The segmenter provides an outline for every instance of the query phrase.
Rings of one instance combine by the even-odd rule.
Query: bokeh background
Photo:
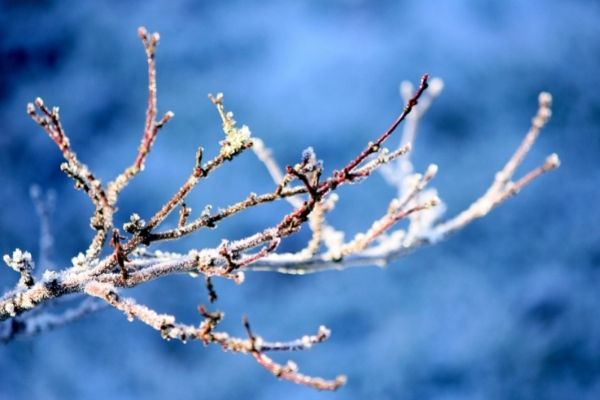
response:
[[[555,97],[554,115],[522,169],[540,164],[548,153],[558,152],[564,164],[492,213],[441,244],[421,250],[383,269],[371,267],[299,277],[253,272],[242,286],[216,280],[220,299],[215,306],[226,312],[224,328],[243,336],[240,317],[247,313],[256,331],[268,338],[291,338],[312,332],[322,323],[334,330],[330,341],[305,353],[279,355],[279,361],[294,358],[304,372],[330,377],[345,372],[349,384],[337,393],[321,393],[276,380],[248,357],[223,353],[217,347],[164,342],[156,332],[109,309],[61,329],[0,347],[0,399],[249,399],[600,399],[600,79],[600,4],[590,0],[416,1],[107,1],[1,0],[0,5],[0,252],[7,253],[19,246],[37,255],[39,222],[28,194],[33,182],[56,192],[57,208],[51,221],[55,236],[54,266],[63,266],[88,243],[90,204],[59,171],[60,155],[54,145],[25,114],[25,104],[38,96],[61,108],[64,125],[79,156],[106,182],[133,160],[143,125],[146,90],[145,57],[135,31],[140,24],[162,34],[158,52],[159,109],[175,111],[176,117],[160,135],[143,174],[124,192],[118,218],[122,221],[133,211],[147,218],[187,178],[198,144],[214,155],[221,135],[218,117],[205,95],[222,90],[228,107],[274,150],[280,163],[294,162],[305,147],[313,145],[329,170],[340,165],[389,124],[402,105],[397,88],[402,79],[417,81],[423,71],[445,79],[445,91],[424,119],[413,156],[419,170],[432,161],[441,166],[435,185],[448,206],[448,216],[462,209],[483,192],[497,170],[517,146],[537,106],[537,92],[548,89]],[[272,183],[261,165],[248,153],[201,184],[188,203],[198,212],[208,203],[221,207],[249,193],[271,190]],[[351,235],[366,227],[386,206],[394,191],[377,175],[362,185],[341,189],[341,202],[329,220]],[[196,305],[208,301],[201,281],[178,275],[130,291],[141,301],[190,323],[197,323]],[[222,238],[237,238],[273,223],[289,208],[283,204],[255,210],[168,248],[180,250],[218,244]],[[16,283],[16,274],[2,267],[0,286],[3,291]],[[303,247],[307,232],[285,242],[288,249]]]

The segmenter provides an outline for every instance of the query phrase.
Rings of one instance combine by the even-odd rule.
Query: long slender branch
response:
[[[283,198],[287,199],[307,192],[306,188],[302,186],[298,186],[293,188],[284,190],[279,193],[273,192],[260,195],[252,194],[243,200],[218,211],[210,215],[204,215],[188,223],[166,231],[150,234],[148,239],[151,242],[166,240],[173,240],[197,231],[199,229],[205,227],[215,227],[216,223],[254,206],[269,203]]]
[[[167,111],[160,120],[156,121],[157,109],[157,91],[156,72],[155,53],[156,47],[160,38],[158,33],[148,34],[146,28],[142,27],[138,29],[138,34],[144,46],[146,54],[148,70],[148,95],[146,115],[143,133],[136,157],[132,165],[130,166],[113,181],[108,184],[108,197],[111,204],[116,205],[119,194],[139,172],[143,170],[145,161],[154,143],[158,133],[163,126],[174,116],[173,112]]]
[[[496,175],[494,181],[488,190],[465,210],[453,218],[435,227],[434,235],[438,237],[445,236],[463,228],[467,224],[488,214],[491,210],[524,187],[544,172],[557,168],[561,164],[557,154],[550,155],[542,166],[535,169],[515,184],[510,181],[516,170],[535,142],[541,131],[551,116],[551,106],[552,96],[545,91],[539,94],[539,107],[529,130],[521,143],[505,165]]]
[[[320,326],[318,334],[289,342],[264,342],[263,339],[253,334],[246,319],[244,324],[248,332],[248,339],[243,339],[232,337],[225,333],[214,330],[222,318],[222,314],[214,313],[208,313],[202,306],[199,311],[206,319],[197,327],[178,323],[173,315],[160,314],[130,298],[122,298],[114,287],[108,284],[96,283],[91,283],[85,286],[86,293],[104,300],[113,307],[121,311],[131,320],[136,319],[160,332],[162,337],[168,339],[175,339],[185,342],[192,340],[200,341],[206,344],[212,343],[220,345],[223,349],[239,353],[250,354],[256,359],[258,363],[274,374],[279,378],[289,380],[295,383],[306,385],[321,390],[335,390],[345,383],[345,377],[341,376],[332,381],[307,376],[298,373],[295,364],[290,364],[286,367],[281,367],[264,354],[268,351],[290,351],[307,349],[326,340],[330,334],[329,329]]]
[[[7,342],[19,338],[29,337],[55,329],[71,323],[106,307],[104,304],[89,298],[85,298],[77,306],[70,308],[58,314],[43,312],[35,315],[24,317],[18,317],[8,321],[3,322],[0,326],[0,342]]]
[[[112,220],[113,208],[101,183],[85,164],[81,163],[71,148],[69,139],[61,124],[58,107],[48,108],[39,96],[34,103],[27,104],[27,113],[36,123],[42,127],[59,148],[66,162],[61,165],[61,170],[73,179],[77,189],[83,189],[90,199],[95,207],[95,212],[91,219],[91,227],[97,231],[86,253],[88,259],[92,260],[98,258],[106,239],[107,233],[112,227]]]

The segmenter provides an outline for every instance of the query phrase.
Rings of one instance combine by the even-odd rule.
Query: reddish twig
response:
[[[327,186],[336,186],[351,178],[351,172],[370,155],[380,150],[382,145],[396,129],[399,125],[410,113],[417,104],[419,99],[428,86],[428,74],[424,74],[421,79],[419,87],[411,99],[410,98],[403,110],[386,131],[381,134],[378,139],[373,142],[370,142],[366,148],[355,158],[351,161],[340,171],[334,174],[334,177],[329,179],[321,184],[319,188],[320,191],[325,191]]]
[[[157,88],[156,75],[155,52],[156,47],[160,38],[159,33],[148,34],[147,29],[141,26],[138,30],[138,35],[142,41],[146,53],[148,73],[148,96],[146,114],[144,128],[141,140],[136,157],[132,165],[130,166],[113,181],[108,184],[109,199],[112,205],[116,204],[119,194],[139,172],[143,170],[145,161],[153,145],[160,130],[174,115],[172,111],[166,112],[160,120],[156,121],[157,109]]]
[[[262,346],[258,344],[258,338],[253,333],[248,318],[244,316],[243,323],[251,344],[251,353],[255,360],[268,371],[278,378],[290,381],[294,383],[311,387],[318,390],[322,390],[335,391],[346,383],[346,377],[341,375],[332,380],[327,380],[317,377],[308,376],[300,373],[297,366],[294,362],[290,361],[285,365],[280,365],[263,353]]]
[[[122,238],[120,234],[118,229],[113,229],[112,236],[110,244],[114,249],[113,256],[117,263],[120,269],[123,282],[127,281],[129,275],[126,267],[124,263],[129,261],[122,247],[120,241]]]
[[[191,208],[187,207],[185,202],[182,202],[180,206],[179,217],[177,226],[180,228],[185,226],[188,218],[191,212]]]
[[[144,45],[147,57],[148,71],[148,98],[144,131],[137,156],[133,164],[136,172],[142,169],[145,159],[150,151],[159,130],[173,117],[173,113],[169,111],[162,117],[160,121],[156,121],[157,109],[157,92],[156,75],[155,52],[156,47],[160,38],[158,33],[149,34],[143,26],[138,29],[138,34]]]
[[[105,242],[107,233],[112,226],[112,218],[113,208],[101,183],[88,168],[85,164],[81,163],[71,148],[69,139],[61,124],[58,107],[53,107],[51,111],[44,103],[42,99],[38,97],[34,103],[27,104],[27,112],[34,121],[42,127],[59,148],[66,162],[61,165],[61,170],[74,180],[76,189],[83,189],[95,206],[95,212],[91,220],[91,227],[97,231],[86,253],[87,258],[92,260],[98,257]],[[36,111],[36,107],[40,110],[41,115]]]

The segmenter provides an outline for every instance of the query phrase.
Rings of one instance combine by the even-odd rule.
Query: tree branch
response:
[[[266,352],[307,350],[329,338],[329,330],[321,326],[317,334],[286,342],[267,342],[252,332],[248,320],[243,320],[248,338],[238,338],[216,330],[224,314],[198,307],[202,319],[198,326],[182,324],[172,315],[160,313],[121,295],[119,290],[133,287],[173,274],[184,273],[203,276],[211,304],[218,299],[211,278],[220,277],[242,284],[246,271],[272,271],[290,274],[302,274],[367,265],[382,266],[423,246],[435,243],[489,212],[543,174],[559,166],[558,156],[553,154],[541,165],[513,182],[513,176],[550,116],[551,96],[546,93],[540,94],[538,111],[524,140],[498,174],[488,190],[467,209],[443,223],[437,222],[444,209],[436,191],[429,185],[438,168],[433,163],[424,174],[412,174],[412,165],[407,155],[414,141],[419,120],[443,86],[441,80],[424,74],[417,89],[408,94],[407,84],[402,91],[406,104],[388,128],[339,169],[325,177],[322,164],[311,147],[305,150],[297,163],[282,170],[262,140],[252,137],[246,124],[238,128],[231,112],[225,109],[222,94],[208,95],[219,115],[224,135],[219,142],[219,152],[205,163],[202,146],[198,148],[189,177],[147,221],[134,212],[123,226],[124,237],[113,223],[119,194],[143,168],[160,129],[174,116],[170,111],[157,121],[157,97],[155,51],[160,36],[140,28],[139,34],[144,46],[148,67],[148,97],[143,135],[134,162],[104,188],[98,179],[77,158],[61,125],[58,108],[48,109],[40,98],[27,107],[28,114],[54,141],[66,161],[61,167],[90,198],[95,207],[92,224],[96,234],[85,254],[79,253],[71,259],[73,264],[57,271],[46,270],[40,278],[34,277],[32,255],[18,249],[3,258],[5,263],[20,275],[16,286],[0,297],[0,340],[7,342],[21,336],[28,336],[66,324],[99,308],[97,299],[158,331],[163,338],[220,345],[224,350],[250,355],[264,368],[279,378],[321,390],[336,390],[345,383],[343,375],[331,380],[300,374],[295,363],[279,364],[268,356]],[[200,181],[251,147],[276,184],[273,190],[262,194],[251,193],[241,200],[213,213],[209,205],[196,217],[184,201]],[[326,223],[325,214],[331,213],[338,198],[336,191],[341,186],[362,182],[378,170],[382,170],[386,179],[399,193],[390,202],[387,212],[366,230],[349,241],[345,241],[343,232]],[[252,208],[283,200],[294,207],[268,227],[237,239],[226,239],[216,248],[192,249],[184,254],[147,249],[162,241],[176,240],[205,228],[215,228],[218,222]],[[281,242],[301,229],[307,224],[313,233],[305,249],[291,253],[279,252]],[[61,314],[48,314],[45,307],[72,293],[89,298]],[[407,122],[399,148],[390,151],[384,146],[403,121]],[[173,228],[158,231],[159,227],[179,206],[179,214]],[[108,233],[113,252],[101,257]],[[46,215],[37,202],[39,215]],[[399,226],[408,219],[408,227]]]

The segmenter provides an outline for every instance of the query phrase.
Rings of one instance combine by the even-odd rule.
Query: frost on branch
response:
[[[236,128],[236,122],[233,118],[233,112],[225,110],[223,103],[223,93],[219,93],[215,96],[209,94],[209,98],[213,104],[217,107],[218,112],[222,120],[222,127],[226,137],[223,141],[220,142],[221,146],[220,153],[224,158],[231,158],[247,145],[250,144],[250,139],[251,133],[248,126],[244,125],[240,128]]]
[[[330,331],[322,326],[315,335],[304,335],[298,340],[269,342],[253,332],[247,319],[242,322],[248,337],[236,337],[217,329],[225,314],[200,306],[198,325],[187,325],[178,321],[176,316],[158,312],[122,294],[122,290],[173,274],[186,274],[193,278],[202,276],[211,304],[219,299],[212,278],[229,279],[241,285],[247,271],[267,271],[291,274],[301,274],[359,266],[375,265],[382,266],[423,246],[433,244],[488,213],[542,174],[559,166],[558,156],[551,153],[540,166],[513,180],[516,171],[551,116],[551,95],[540,93],[538,110],[522,143],[499,172],[485,193],[459,214],[440,223],[445,207],[432,183],[439,167],[432,163],[425,171],[416,172],[409,158],[415,146],[418,123],[443,89],[442,79],[423,76],[417,87],[405,82],[400,86],[405,105],[387,129],[366,144],[348,142],[357,154],[329,175],[324,174],[323,164],[314,148],[307,148],[292,165],[281,167],[265,143],[251,133],[246,125],[238,127],[232,112],[225,109],[223,94],[208,95],[219,116],[224,134],[214,138],[220,145],[217,155],[206,154],[201,146],[181,161],[189,165],[189,175],[172,195],[150,215],[131,214],[115,221],[120,194],[144,168],[159,132],[174,115],[170,110],[158,119],[156,68],[155,59],[159,35],[140,28],[138,32],[146,54],[148,78],[148,97],[140,144],[129,166],[105,185],[78,159],[63,128],[57,107],[49,108],[39,98],[27,106],[27,112],[58,147],[65,160],[61,168],[89,198],[95,209],[90,220],[94,234],[87,249],[79,249],[71,257],[71,265],[50,271],[48,257],[41,256],[42,279],[34,280],[32,254],[18,250],[4,257],[5,264],[20,274],[19,282],[0,299],[0,340],[9,341],[21,336],[30,336],[65,324],[99,309],[100,303],[121,311],[128,319],[140,321],[156,331],[166,340],[197,341],[205,345],[218,345],[224,350],[251,356],[257,363],[278,378],[320,390],[335,390],[344,384],[345,377],[326,379],[304,375],[294,362],[279,363],[266,353],[306,350],[329,339]],[[218,208],[207,205],[197,214],[186,203],[187,196],[216,170],[235,160],[251,148],[273,180],[272,190],[262,193],[250,193],[232,204]],[[396,192],[378,218],[350,239],[326,219],[335,211],[339,187],[362,182],[378,170]],[[291,208],[270,226],[243,237],[223,238],[219,246],[212,248],[193,248],[183,254],[161,251],[155,247],[162,242],[176,240],[202,230],[218,228],[219,223],[251,208],[286,201]],[[304,227],[310,228],[311,236],[303,249],[293,253],[279,251],[280,243]],[[50,313],[58,300],[74,298],[79,304],[61,313]],[[47,252],[51,239],[47,223],[42,230],[46,245],[40,245],[42,253]],[[394,146],[390,139],[402,123],[402,134]],[[162,225],[173,213],[175,221],[166,228]],[[47,213],[37,204],[40,219]],[[39,192],[32,192],[32,196],[39,199]]]
[[[34,282],[33,278],[32,273],[34,266],[31,254],[26,251],[24,252],[19,249],[17,249],[13,252],[12,256],[6,255],[3,256],[3,259],[6,264],[16,272],[20,273],[20,278],[18,284],[19,287],[23,287],[25,288],[33,286]]]

